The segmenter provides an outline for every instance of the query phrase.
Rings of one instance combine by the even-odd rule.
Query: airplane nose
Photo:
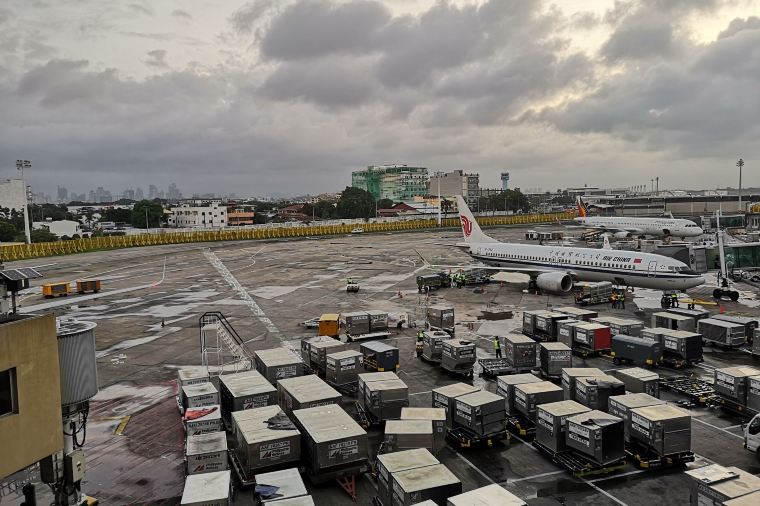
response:
[[[700,286],[705,283],[705,277],[703,276],[700,276],[693,278],[692,285],[692,287]]]

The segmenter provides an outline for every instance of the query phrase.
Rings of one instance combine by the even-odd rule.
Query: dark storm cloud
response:
[[[744,30],[756,30],[760,29],[760,18],[755,16],[751,16],[745,19],[739,18],[732,20],[727,29],[721,32],[718,36],[719,39],[732,36]]]

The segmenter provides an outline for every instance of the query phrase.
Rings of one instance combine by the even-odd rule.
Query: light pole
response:
[[[742,158],[741,158],[737,161],[736,165],[739,169],[739,191],[738,200],[739,210],[741,213],[742,209],[742,169],[744,165],[744,162]]]
[[[16,160],[16,168],[21,171],[21,176],[24,194],[24,203],[23,210],[25,233],[26,240],[27,244],[31,244],[30,226],[28,212],[28,192],[24,176],[24,168],[31,168],[31,162],[28,160]]]
[[[148,233],[149,226],[148,215],[148,209],[146,205],[144,208],[145,212],[146,222],[146,233]]]
[[[437,184],[438,206],[438,214],[437,221],[438,227],[441,227],[442,220],[441,207],[442,209],[441,196],[440,183],[441,177],[444,173],[441,171],[436,171],[434,174],[437,180]]]

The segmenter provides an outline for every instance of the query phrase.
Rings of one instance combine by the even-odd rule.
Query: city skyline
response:
[[[760,0],[585,0],[517,2],[502,0],[348,2],[335,0],[226,3],[213,9],[199,0],[155,6],[145,1],[54,3],[9,0],[0,11],[0,24],[9,43],[2,45],[0,152],[32,161],[27,181],[44,193],[54,195],[57,185],[129,188],[135,180],[152,179],[162,186],[179,180],[187,194],[235,190],[239,194],[329,192],[352,171],[368,164],[396,162],[445,170],[477,170],[484,186],[497,187],[500,172],[506,170],[525,187],[574,185],[580,179],[594,186],[640,186],[659,176],[661,189],[689,185],[712,188],[738,179],[737,158],[746,160],[745,185],[760,185],[753,161],[760,159],[760,107],[759,88]],[[10,161],[0,177],[12,177]]]

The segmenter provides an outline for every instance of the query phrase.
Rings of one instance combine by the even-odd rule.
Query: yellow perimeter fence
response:
[[[0,246],[0,261],[10,261],[112,249],[160,245],[245,240],[259,240],[294,237],[323,236],[349,233],[356,228],[361,228],[365,233],[429,229],[437,227],[437,219],[419,220],[336,224],[330,225],[312,224],[304,226],[277,226],[239,229],[233,228],[178,232],[172,232],[168,229],[161,233],[99,237],[53,242]],[[540,214],[479,217],[478,222],[481,226],[516,225],[547,223],[571,219],[576,215],[572,213]],[[442,227],[458,227],[459,223],[457,219],[443,219]]]

